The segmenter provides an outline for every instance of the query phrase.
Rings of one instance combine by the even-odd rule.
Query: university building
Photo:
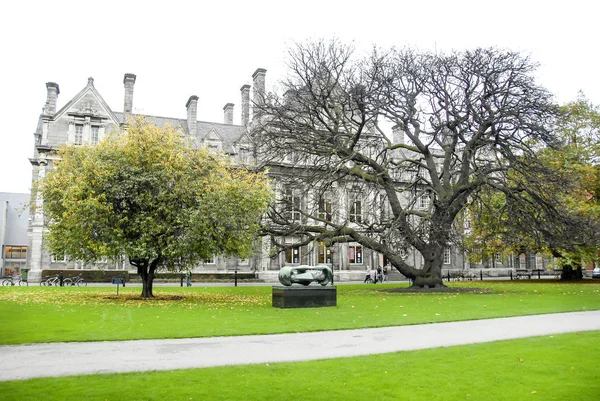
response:
[[[119,129],[133,114],[134,89],[137,76],[133,74],[125,74],[123,79],[124,91],[123,112],[114,111],[104,100],[94,86],[94,80],[90,78],[82,90],[62,107],[57,108],[60,91],[58,83],[50,82],[46,83],[47,99],[37,124],[33,155],[31,159],[33,184],[51,170],[57,158],[56,151],[61,145],[69,144],[74,146],[97,143],[111,132]],[[333,268],[336,280],[358,280],[364,278],[364,270],[386,264],[382,256],[356,243],[337,243],[329,247],[321,242],[293,246],[301,240],[290,236],[282,238],[262,238],[262,251],[250,259],[224,258],[216,256],[196,267],[194,272],[224,272],[236,270],[256,273],[259,278],[275,279],[281,266],[292,264],[328,264]],[[190,96],[185,104],[186,118],[143,115],[146,119],[160,126],[169,125],[176,128],[182,135],[190,137],[197,146],[204,146],[213,151],[227,156],[240,166],[254,163],[255,154],[250,135],[252,124],[256,114],[251,105],[257,104],[264,99],[266,70],[259,67],[252,76],[252,85],[244,85],[240,87],[241,125],[233,124],[234,104],[230,102],[223,106],[223,122],[204,122],[197,119],[198,96]],[[126,259],[113,261],[104,260],[88,265],[51,254],[45,247],[46,226],[42,198],[34,194],[32,211],[29,217],[27,233],[26,261],[30,282],[40,281],[43,269],[85,269],[126,270],[130,268]],[[376,194],[356,197],[351,188],[345,188],[341,182],[339,190],[328,199],[312,200],[310,192],[277,184],[276,189],[279,197],[287,197],[291,204],[304,205],[312,201],[319,215],[347,219],[351,222],[360,223],[362,219],[376,218],[378,212],[374,207],[379,201]],[[463,253],[448,249],[444,256],[444,268],[463,270],[472,267]],[[285,160],[270,170],[277,183],[277,176],[294,166],[294,160]],[[408,253],[408,263],[418,267],[424,263],[419,253]],[[273,242],[287,244],[285,252],[273,253]],[[494,260],[494,268],[511,267],[508,261]],[[300,214],[293,207],[286,211],[292,219],[301,219]]]

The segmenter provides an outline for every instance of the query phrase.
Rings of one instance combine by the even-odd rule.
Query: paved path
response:
[[[595,330],[600,330],[600,311],[590,311],[480,320],[382,328],[287,334],[160,340],[146,340],[76,343],[58,343],[0,347],[0,381],[68,375],[210,367],[215,366],[298,361],[383,353],[476,343],[562,333]]]

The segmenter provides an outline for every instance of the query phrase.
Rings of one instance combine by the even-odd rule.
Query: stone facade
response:
[[[124,95],[123,112],[114,112],[94,87],[94,80],[89,78],[87,84],[77,95],[57,111],[57,104],[60,91],[57,83],[47,82],[47,101],[37,126],[33,156],[30,160],[33,167],[33,183],[52,169],[56,159],[55,152],[61,144],[79,145],[96,143],[109,133],[125,124],[133,112],[133,98],[136,75],[127,73],[124,77]],[[263,278],[276,280],[278,269],[287,264],[300,264],[313,265],[324,263],[332,266],[335,280],[362,280],[366,270],[386,263],[382,256],[356,243],[337,243],[329,247],[316,243],[295,247],[272,256],[272,238],[262,238],[257,246],[263,251],[250,259],[224,258],[216,257],[193,269],[197,272],[253,271]],[[254,86],[244,85],[240,88],[241,100],[241,125],[233,124],[234,103],[227,103],[224,107],[224,123],[197,121],[198,96],[191,95],[186,104],[186,118],[144,116],[159,126],[168,124],[191,138],[197,146],[205,146],[214,151],[228,156],[236,163],[242,165],[254,162],[254,151],[250,135],[252,120],[256,118],[256,109],[250,110],[250,91],[253,91],[253,104],[260,104],[266,97],[266,69],[259,68],[252,76]],[[100,261],[93,265],[84,266],[78,262],[54,257],[44,248],[44,237],[45,233],[43,200],[34,194],[35,206],[28,226],[29,246],[27,264],[31,281],[39,281],[43,269],[88,268],[115,269],[129,269],[127,261]],[[333,198],[331,208],[338,213],[337,218],[346,218],[349,212],[348,206],[352,201],[352,190],[341,185]],[[448,270],[469,268],[468,263],[461,253],[452,250],[444,267]],[[271,167],[271,174],[276,183],[278,175],[285,174],[294,161]],[[370,213],[367,206],[377,204],[376,194],[363,197],[364,213]],[[406,256],[416,268],[423,264],[420,254],[410,254]],[[279,243],[292,244],[301,241],[291,236],[277,239]],[[401,132],[394,130],[394,141],[403,141]],[[310,191],[302,194],[304,202],[309,202]],[[286,190],[279,185],[277,189],[280,195]]]

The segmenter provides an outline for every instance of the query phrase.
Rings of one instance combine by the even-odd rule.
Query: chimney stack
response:
[[[223,107],[224,113],[224,123],[227,124],[232,125],[233,123],[233,114],[234,104],[232,103],[228,103]]]
[[[49,115],[54,115],[56,112],[56,107],[58,94],[60,93],[58,84],[53,82],[46,82],[47,92],[47,101],[44,110],[44,114]]]
[[[241,125],[247,126],[249,121],[249,113],[250,91],[251,85],[245,84],[240,88],[241,94],[241,102],[242,108],[241,121]]]
[[[252,76],[253,80],[253,101],[254,105],[253,112],[253,118],[257,117],[259,113],[258,106],[265,104],[265,74],[267,70],[263,68],[258,68]]]
[[[198,96],[192,94],[188,100],[186,104],[187,112],[187,118],[188,128],[190,136],[197,136],[197,108]]]
[[[130,115],[132,113],[133,97],[134,86],[136,78],[136,74],[126,73],[123,81],[125,89],[124,102],[124,115],[125,113],[124,123],[127,123]]]
[[[393,144],[404,144],[404,133],[401,125],[396,125],[392,127],[393,139]]]

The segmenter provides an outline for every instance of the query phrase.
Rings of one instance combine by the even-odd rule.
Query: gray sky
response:
[[[285,71],[284,60],[287,46],[297,41],[336,37],[345,42],[353,42],[357,48],[407,46],[421,49],[445,51],[492,46],[521,51],[540,63],[538,82],[554,93],[558,102],[564,103],[575,99],[581,89],[594,104],[600,104],[599,61],[596,24],[600,7],[590,0],[554,1],[507,0],[500,2],[475,0],[367,1],[299,0],[295,2],[261,0],[197,1],[95,1],[93,8],[82,1],[5,1],[0,4],[0,119],[0,192],[28,192],[31,186],[31,168],[28,158],[33,155],[33,134],[46,97],[45,82],[59,83],[58,110],[86,85],[88,77],[93,77],[96,88],[114,111],[123,111],[123,74],[137,74],[133,102],[134,112],[162,116],[186,118],[185,105],[190,95],[199,95],[198,120],[223,122],[223,106],[229,102],[235,103],[234,124],[240,121],[240,86],[250,82],[252,73],[259,67],[267,69],[267,87],[272,86]]]

